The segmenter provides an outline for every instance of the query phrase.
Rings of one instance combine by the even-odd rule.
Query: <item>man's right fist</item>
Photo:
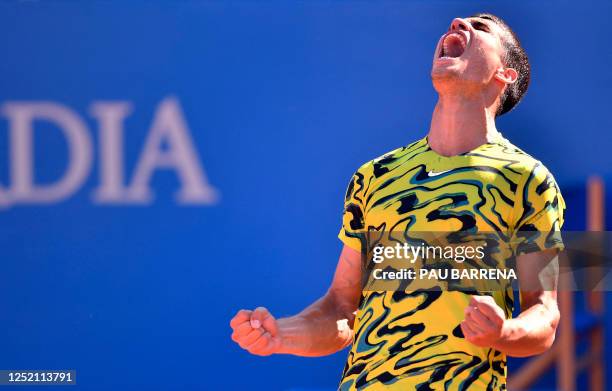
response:
[[[230,322],[230,325],[233,330],[232,339],[244,349],[253,354],[263,356],[267,356],[272,354],[278,352],[281,344],[277,322],[267,309],[263,307],[259,307],[253,311],[245,310],[240,310],[233,318]]]

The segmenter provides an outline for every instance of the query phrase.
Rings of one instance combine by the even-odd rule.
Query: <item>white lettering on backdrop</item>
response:
[[[99,137],[99,183],[93,194],[93,201],[98,204],[149,204],[155,199],[151,183],[152,174],[159,169],[174,170],[181,185],[175,197],[179,204],[214,204],[218,199],[218,192],[209,183],[192,140],[188,126],[177,99],[170,97],[161,101],[155,111],[144,145],[137,161],[131,182],[126,183],[124,160],[124,121],[132,111],[131,103],[123,101],[97,101],[90,105],[89,113],[98,121]],[[79,190],[90,173],[94,155],[91,137],[85,123],[77,113],[64,105],[53,102],[7,102],[0,107],[0,113],[9,120],[9,185],[0,184],[0,206],[6,207],[18,204],[50,204],[63,201]],[[67,144],[67,166],[62,176],[53,182],[42,185],[35,183],[34,144],[33,121],[46,121],[54,124],[61,132]]]

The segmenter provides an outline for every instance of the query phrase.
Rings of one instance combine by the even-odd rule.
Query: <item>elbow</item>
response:
[[[555,341],[557,328],[560,318],[559,312],[556,308],[550,312],[551,315],[547,324],[529,339],[527,344],[523,343],[524,348],[519,348],[512,352],[507,352],[508,355],[514,357],[528,357],[542,354],[549,350],[553,345]]]
[[[542,348],[542,353],[543,353],[548,350],[553,346],[556,336],[556,332],[554,329],[553,331],[549,337],[544,341]]]
[[[549,350],[553,345],[556,337],[556,333],[560,319],[560,313],[555,301],[554,305],[549,305],[547,309],[548,309],[548,321],[541,338],[541,342],[535,346],[537,346],[533,355],[541,354]]]
[[[555,302],[555,306],[550,310],[551,314],[551,318],[549,324],[548,333],[545,338],[543,344],[543,351],[549,350],[553,345],[556,337],[556,333],[560,320],[560,312]]]
[[[537,355],[542,354],[549,350],[553,345],[556,337],[556,328],[552,328],[549,333],[543,337],[541,343],[535,345],[533,350],[529,356]]]
[[[332,290],[326,294],[325,298],[327,302],[329,320],[333,322],[335,327],[334,334],[334,341],[335,351],[339,351],[352,344],[353,336],[353,329],[355,317],[355,310],[351,304],[342,299],[342,296],[337,295]]]
[[[330,289],[326,294],[324,298],[327,303],[326,307],[328,308],[330,314],[336,321],[346,323],[351,327],[352,329],[355,317],[356,307],[355,303],[350,302],[341,294]]]
[[[536,345],[536,350],[532,355],[536,355],[541,354],[549,350],[553,345],[555,341],[557,328],[560,320],[560,315],[559,311],[556,306],[549,312],[551,313],[550,320],[546,329],[542,336],[541,343]]]

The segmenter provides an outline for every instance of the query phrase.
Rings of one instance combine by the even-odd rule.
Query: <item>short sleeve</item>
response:
[[[531,171],[527,174],[524,182],[518,190],[515,202],[515,215],[516,219],[513,236],[511,242],[516,256],[555,248],[562,250],[564,247],[561,235],[561,228],[564,221],[565,203],[558,186],[551,173],[541,164],[537,163]]]
[[[365,186],[363,173],[358,170],[352,177],[348,185],[345,196],[342,218],[342,225],[338,237],[347,246],[357,251],[361,252],[364,247],[363,245],[365,237]]]

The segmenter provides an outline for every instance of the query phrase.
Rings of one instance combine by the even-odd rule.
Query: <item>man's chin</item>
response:
[[[431,71],[430,75],[433,80],[438,79],[443,80],[447,80],[458,79],[461,73],[459,69],[445,66],[437,66],[434,64]]]
[[[461,73],[456,70],[448,70],[432,69],[431,76],[432,84],[434,88],[438,93],[442,93],[459,90],[461,89],[463,84],[462,82]]]

